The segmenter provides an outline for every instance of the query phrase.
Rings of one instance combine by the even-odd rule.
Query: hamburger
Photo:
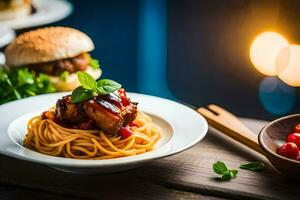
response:
[[[80,85],[77,79],[76,74],[77,71],[84,71],[92,75],[95,80],[101,76],[101,71],[97,60],[92,58],[88,52],[92,51],[94,49],[94,45],[91,39],[84,33],[72,28],[64,27],[49,27],[35,30],[24,33],[17,37],[5,50],[6,65],[8,69],[12,69],[20,67],[23,67],[37,74],[42,73],[47,74],[50,78],[50,82],[53,84],[57,91],[69,91],[73,90]]]
[[[0,20],[6,20],[18,18],[26,16],[31,14],[31,0],[0,0]]]

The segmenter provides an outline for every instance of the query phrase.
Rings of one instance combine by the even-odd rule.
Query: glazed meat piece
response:
[[[137,114],[137,105],[138,103],[130,101],[130,100],[127,96],[125,89],[122,88],[118,90],[118,96],[121,102],[122,106],[122,115],[124,119],[123,126],[125,126],[129,124],[136,118]]]
[[[77,124],[79,123],[88,121],[88,119],[86,115],[86,113],[81,104],[72,104],[70,95],[64,97],[63,98],[58,100],[56,104],[55,116],[56,120],[64,124]]]
[[[135,119],[137,115],[137,103],[133,102],[131,102],[126,96],[126,102],[122,101],[122,100],[119,94],[113,93],[112,93],[108,95],[98,95],[97,99],[102,99],[112,104],[116,107],[119,108],[121,116],[122,116],[123,120],[122,126],[126,126],[127,125]]]
[[[130,102],[130,104],[124,107],[122,112],[123,120],[124,118],[123,126],[129,125],[136,117],[137,115],[137,103],[135,102]]]
[[[88,117],[95,122],[96,125],[102,130],[107,133],[113,133],[119,130],[122,125],[124,120],[122,116],[121,115],[120,109],[114,105],[102,99],[96,99],[95,97],[95,99],[84,102],[83,105],[84,108]]]
[[[80,123],[91,122],[92,126],[94,126],[90,128],[103,130],[106,133],[114,133],[118,131],[122,126],[126,126],[136,118],[137,112],[137,103],[131,102],[128,98],[126,105],[123,104],[119,95],[114,93],[107,95],[99,95],[90,100],[84,102],[79,104],[72,104],[70,101],[70,96],[64,97],[57,102],[56,107],[56,119],[63,124],[72,124],[81,128]]]
[[[120,107],[121,115],[124,120],[122,126],[125,126],[129,124],[136,118],[137,114],[137,105],[138,103],[130,101],[130,99],[126,97],[126,95],[125,90],[121,89],[123,90],[123,94],[125,94],[125,97],[124,95],[122,99],[120,96],[120,92],[119,94],[114,93],[107,95],[106,96],[106,100],[117,106],[119,109]]]
[[[137,104],[133,103],[128,100],[129,104],[126,106],[123,105],[120,97],[116,94],[112,93],[107,95],[99,95],[92,100],[83,103],[83,106],[89,118],[93,120],[103,131],[109,133],[113,133],[119,130],[122,126],[126,126],[136,118],[137,112]]]

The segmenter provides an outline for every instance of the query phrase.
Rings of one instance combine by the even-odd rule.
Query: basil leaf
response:
[[[81,86],[77,87],[72,93],[71,98],[71,102],[77,104],[75,103],[80,103],[82,102],[90,99],[93,98],[93,91],[89,90],[86,89]]]
[[[106,95],[115,91],[121,88],[121,84],[118,83],[112,80],[106,79],[102,79],[97,82],[97,86],[95,91],[99,94],[102,95]]]
[[[259,161],[254,161],[256,162],[245,163],[247,164],[242,164],[241,163],[240,168],[243,169],[254,171],[260,171],[264,169],[265,167],[264,163]]]
[[[238,173],[238,170],[229,170],[230,174],[232,178],[235,178]]]
[[[225,181],[230,180],[232,179],[232,175],[231,177],[230,173],[226,173],[222,175],[221,179]]]
[[[225,174],[228,170],[227,166],[225,165],[226,164],[220,161],[217,161],[217,162],[213,164],[213,168],[214,172],[220,175],[221,175]]]
[[[100,65],[98,60],[93,58],[91,58],[89,62],[89,66],[91,66],[91,68],[95,70],[100,68]]]
[[[217,162],[213,164],[213,168],[214,172],[220,175],[221,175],[221,180],[228,181],[226,180],[231,180],[231,179],[236,177],[238,173],[238,170],[234,170],[228,169],[228,168],[225,164],[224,162],[218,161]]]
[[[7,80],[8,79],[9,79],[7,74],[6,71],[5,71],[3,66],[0,66],[0,81],[2,82],[6,82]]]
[[[93,77],[89,74],[85,72],[79,71],[76,73],[79,81],[83,88],[90,90],[95,90],[97,86],[97,84]]]
[[[20,93],[15,89],[13,89],[13,92],[14,94],[17,99],[21,99],[22,98]]]
[[[28,84],[32,84],[34,83],[33,74],[28,71],[28,69],[23,69],[25,70],[18,70],[17,73],[18,85],[22,85],[27,83]]]
[[[238,172],[237,170],[229,170],[224,174],[222,175],[221,179],[227,181],[228,180],[232,180],[230,179],[235,178]]]
[[[35,96],[37,94],[35,93],[34,92],[29,90],[25,90],[26,93],[30,96]]]
[[[66,82],[68,77],[69,77],[69,72],[68,71],[64,71],[64,72],[60,74],[60,79],[65,82]]]

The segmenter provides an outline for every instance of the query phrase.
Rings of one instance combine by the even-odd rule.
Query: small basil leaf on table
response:
[[[227,174],[223,174],[221,178],[221,179],[226,181],[232,179],[231,175],[229,174],[231,173],[225,173]]]
[[[220,175],[222,175],[228,171],[228,169],[226,165],[224,165],[226,164],[220,161],[217,161],[217,162],[213,164],[213,168],[214,172]]]
[[[224,180],[229,180],[236,177],[236,176],[238,172],[237,170],[228,170],[226,173],[222,174],[222,175],[221,179]]]
[[[260,171],[264,169],[265,167],[264,163],[259,161],[254,161],[256,162],[245,163],[247,164],[242,164],[241,163],[240,168],[243,169],[254,171]]]
[[[232,180],[230,179],[235,178],[238,173],[238,170],[234,170],[228,169],[228,168],[224,162],[218,161],[217,162],[213,164],[213,171],[218,174],[221,175],[221,179],[224,180]]]
[[[115,91],[121,88],[121,84],[118,83],[112,80],[106,79],[102,79],[97,82],[97,86],[95,90],[98,94],[102,95],[106,95]]]
[[[229,170],[230,172],[231,177],[234,178],[235,178],[238,173],[238,170]]]
[[[77,87],[72,93],[71,98],[71,102],[74,103],[80,103],[86,100],[92,99],[93,97],[93,92],[92,90],[88,90],[84,88],[81,86]]]
[[[221,179],[224,180],[229,180],[236,177],[236,176],[238,172],[237,170],[228,170],[227,172],[222,175]]]
[[[93,77],[89,74],[88,73],[79,71],[79,72],[76,73],[79,81],[83,88],[84,88],[88,90],[95,90],[97,86],[97,84]]]

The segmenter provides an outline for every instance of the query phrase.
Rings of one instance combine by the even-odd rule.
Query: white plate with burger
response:
[[[71,14],[72,10],[72,4],[67,1],[63,0],[4,0],[0,0],[0,21],[1,23],[10,27],[14,29],[20,29],[38,26],[47,24],[55,22],[60,20],[66,17]]]

